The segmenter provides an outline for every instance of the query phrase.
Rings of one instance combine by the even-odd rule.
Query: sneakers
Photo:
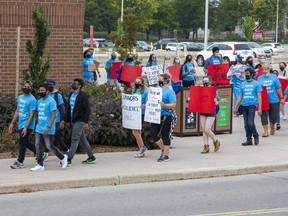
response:
[[[45,152],[43,154],[43,162],[48,162],[48,154],[49,153]]]
[[[276,126],[276,130],[280,130],[281,127],[279,123],[277,123]]]
[[[284,119],[282,120],[287,120],[287,118],[285,114],[282,118]]]
[[[36,167],[29,169],[32,171],[44,171],[45,169],[43,168],[45,167],[38,164],[35,166]]]
[[[160,162],[166,162],[170,160],[169,156],[163,155],[161,155],[158,159],[157,161]]]
[[[64,156],[64,157],[60,162],[63,170],[64,169],[68,166],[68,157],[65,153]]]
[[[134,157],[139,158],[144,157],[147,150],[148,149],[144,146],[145,147],[141,147],[139,153],[135,155],[134,156]]]
[[[17,160],[13,161],[15,162],[10,166],[12,169],[18,169],[25,168],[24,163],[21,163]]]
[[[96,163],[96,159],[93,155],[93,157],[89,157],[89,158],[83,161],[82,160],[82,164],[95,164]]]

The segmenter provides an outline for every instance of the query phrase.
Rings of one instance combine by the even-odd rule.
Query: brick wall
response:
[[[36,9],[38,5],[43,5],[45,9],[45,14],[48,21],[51,33],[45,50],[45,54],[50,54],[51,60],[51,68],[46,78],[55,78],[59,84],[70,83],[73,78],[78,77],[82,77],[82,36],[84,20],[84,8],[85,0],[0,0],[0,93],[6,94],[15,92],[16,72],[16,59],[17,37],[17,27],[20,26],[20,76],[19,80],[21,81],[21,70],[26,69],[30,62],[25,44],[28,39],[32,40],[34,35],[34,30],[32,26],[32,12]]]

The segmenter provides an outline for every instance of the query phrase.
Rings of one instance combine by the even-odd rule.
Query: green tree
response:
[[[26,49],[29,55],[31,62],[28,67],[29,68],[22,71],[23,75],[23,79],[27,81],[31,81],[33,88],[33,92],[34,94],[38,91],[39,85],[43,84],[46,79],[46,75],[50,68],[50,61],[49,54],[44,62],[43,56],[48,37],[49,37],[50,33],[48,26],[48,22],[45,18],[44,12],[44,8],[41,6],[36,9],[36,10],[32,12],[33,27],[35,28],[34,41],[28,40],[26,43]]]
[[[244,20],[243,27],[243,32],[247,41],[251,41],[252,39],[253,30],[255,26],[255,22],[253,18],[250,16],[246,16]]]

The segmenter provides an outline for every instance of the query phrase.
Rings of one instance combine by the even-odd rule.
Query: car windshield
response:
[[[261,46],[259,44],[255,43],[249,43],[249,46],[252,48],[260,48]]]
[[[236,44],[237,51],[238,50],[250,50],[250,47],[246,44]]]

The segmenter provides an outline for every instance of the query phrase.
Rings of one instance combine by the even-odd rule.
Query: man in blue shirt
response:
[[[245,73],[246,81],[243,82],[240,87],[240,93],[237,100],[235,107],[233,111],[236,114],[239,105],[241,104],[243,108],[243,112],[244,126],[246,133],[246,142],[242,143],[243,146],[252,145],[252,135],[254,138],[254,144],[257,145],[259,144],[259,135],[256,129],[255,122],[254,124],[256,106],[257,107],[258,105],[258,114],[261,115],[262,113],[262,102],[261,93],[262,89],[258,82],[253,79],[255,73],[254,69],[250,68],[246,68]]]
[[[214,64],[222,64],[223,61],[220,53],[219,52],[219,48],[217,47],[213,47],[212,49],[212,53],[213,53],[211,57],[208,58],[205,62],[203,70],[206,75],[208,71],[207,70],[208,66]]]
[[[53,140],[55,134],[56,124],[55,125],[56,111],[57,109],[55,100],[49,96],[48,85],[39,85],[39,93],[40,98],[37,103],[38,122],[36,126],[36,143],[37,165],[33,168],[31,168],[31,171],[44,171],[43,158],[43,154],[44,146],[54,153],[59,159],[63,169],[67,168],[67,162],[68,156],[61,153],[58,148],[54,147]]]
[[[19,142],[18,140],[19,148],[19,152],[18,157],[11,166],[12,169],[20,169],[25,167],[23,162],[24,162],[26,152],[26,148],[27,148],[35,154],[36,154],[36,152],[35,145],[31,143],[29,138],[31,133],[35,126],[35,119],[34,115],[36,110],[36,104],[37,102],[35,98],[31,93],[31,87],[32,87],[30,82],[25,82],[23,87],[22,90],[23,94],[18,97],[17,102],[17,107],[15,113],[14,113],[12,121],[9,126],[8,131],[11,134],[13,130],[13,126],[17,119],[18,119],[18,124]]]

